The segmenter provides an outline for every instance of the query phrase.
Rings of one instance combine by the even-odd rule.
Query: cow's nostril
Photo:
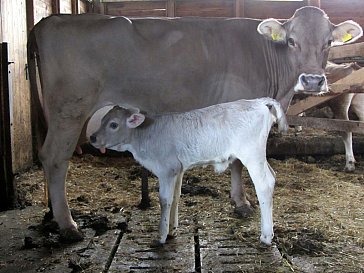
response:
[[[324,85],[325,81],[325,77],[323,76],[321,76],[321,78],[319,82],[318,81],[318,86],[321,87]]]
[[[91,143],[95,143],[97,139],[95,135],[91,135],[90,137],[90,141]]]
[[[307,80],[305,75],[304,74],[301,78],[301,79],[303,86],[307,86],[308,84],[308,80]]]

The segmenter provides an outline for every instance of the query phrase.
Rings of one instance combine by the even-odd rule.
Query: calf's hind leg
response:
[[[42,163],[45,175],[48,182],[48,191],[51,202],[54,219],[58,224],[60,229],[61,237],[64,240],[70,242],[78,241],[83,239],[83,235],[78,231],[77,226],[71,215],[67,201],[65,183],[69,162],[77,143],[82,127],[79,123],[71,125],[63,120],[60,122],[52,121],[50,124],[45,141],[40,151],[39,156],[40,160]]]

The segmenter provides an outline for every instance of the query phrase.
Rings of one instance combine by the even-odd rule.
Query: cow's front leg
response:
[[[48,182],[48,191],[51,202],[54,219],[58,224],[60,229],[61,239],[68,242],[72,242],[79,241],[83,239],[82,233],[78,231],[77,226],[71,215],[67,201],[65,183],[68,167],[68,162],[76,146],[79,133],[81,128],[69,126],[65,129],[54,121],[50,126],[44,143],[39,154],[39,157],[42,163],[45,175]]]
[[[235,206],[234,212],[238,215],[244,218],[250,216],[254,213],[254,209],[253,209],[251,204],[247,197],[246,191],[245,191],[242,179],[242,170],[243,166],[240,160],[235,160],[231,165],[231,198]]]
[[[176,236],[176,231],[178,227],[178,204],[180,199],[182,182],[183,175],[183,171],[176,177],[176,183],[174,191],[174,195],[170,214],[170,220],[168,238],[172,238]]]
[[[273,208],[273,196],[275,181],[275,174],[269,164],[266,160],[257,160],[257,161],[250,163],[247,167],[250,175],[255,187],[256,193],[258,198],[261,211],[261,232],[260,241],[265,244],[271,245],[272,240],[274,235],[273,230],[273,216],[272,212]]]

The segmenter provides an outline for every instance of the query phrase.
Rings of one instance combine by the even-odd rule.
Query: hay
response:
[[[274,199],[275,242],[282,254],[290,264],[290,268],[310,272],[314,266],[320,272],[357,272],[364,269],[364,207],[364,166],[358,166],[358,170],[353,175],[341,171],[344,161],[344,156],[334,156],[330,158],[311,160],[317,162],[309,163],[293,158],[282,160],[269,159],[270,163],[277,175]],[[129,157],[118,158],[96,157],[89,155],[71,158],[67,182],[68,196],[71,207],[82,212],[92,212],[110,215],[120,212],[129,217],[129,211],[140,202],[140,178],[138,174],[140,167]],[[258,246],[260,216],[257,212],[252,218],[243,220],[238,218],[232,213],[233,209],[229,201],[230,181],[230,171],[216,175],[211,168],[197,168],[186,173],[187,183],[201,187],[207,187],[211,193],[192,194],[188,192],[182,195],[181,202],[186,205],[182,208],[189,217],[180,221],[194,221],[202,229],[209,229],[212,221],[221,220],[220,224],[238,240],[248,245]],[[25,205],[42,203],[43,197],[42,189],[43,173],[38,169],[34,169],[20,175],[16,178]],[[158,210],[158,185],[155,177],[149,177],[152,206]],[[254,190],[246,170],[243,175],[248,192],[255,203],[257,203]]]

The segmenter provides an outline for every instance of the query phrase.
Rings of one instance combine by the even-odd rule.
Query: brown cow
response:
[[[28,58],[32,95],[35,103],[34,114],[48,125],[45,139],[41,146],[39,154],[49,186],[49,191],[54,217],[60,228],[62,237],[77,241],[82,238],[71,216],[66,198],[65,182],[69,159],[75,149],[79,135],[86,121],[97,110],[107,105],[132,106],[150,112],[186,111],[229,101],[267,97],[276,98],[286,110],[294,93],[301,92],[316,94],[327,91],[327,84],[324,72],[331,43],[346,43],[354,41],[363,35],[361,27],[350,20],[337,25],[332,24],[322,10],[312,7],[304,7],[296,11],[292,18],[282,23],[274,19],[259,20],[240,18],[225,19],[221,18],[156,18],[132,19],[102,15],[53,15],[39,22],[31,31],[28,43]],[[241,163],[237,159],[232,165],[232,198],[238,207],[250,204],[241,197]],[[36,60],[38,64],[42,90],[38,92],[36,82]]]

